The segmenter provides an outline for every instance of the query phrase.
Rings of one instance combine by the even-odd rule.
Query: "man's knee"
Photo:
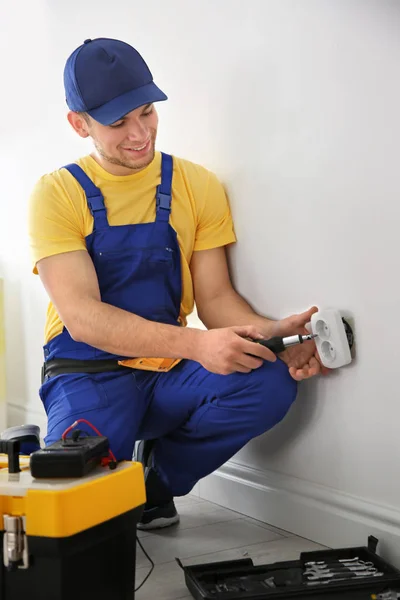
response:
[[[254,430],[254,436],[259,435],[272,428],[283,419],[289,410],[295,399],[297,394],[297,383],[291,376],[286,365],[280,359],[273,363],[266,362],[263,366],[253,372],[249,378],[249,385],[248,392],[251,393],[252,401],[250,404],[252,423]]]

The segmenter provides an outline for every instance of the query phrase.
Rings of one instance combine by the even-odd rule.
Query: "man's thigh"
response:
[[[147,404],[145,395],[137,388],[134,373],[125,372],[121,373],[75,374],[60,375],[49,380],[43,384],[40,393],[48,419],[48,428],[45,440],[46,445],[59,440],[67,427],[80,418],[88,420],[105,436],[109,438],[111,448],[118,459],[131,459],[134,444]],[[79,423],[78,428],[94,435],[93,429],[83,423]]]
[[[200,364],[193,361],[183,361],[168,373],[161,373],[152,381],[143,376],[138,378],[138,385],[152,397],[139,434],[140,439],[159,438],[179,429],[183,435],[200,433],[199,426],[200,421],[204,422],[204,417],[212,414],[215,428],[226,428],[228,419],[233,426],[237,418],[244,427],[260,426],[260,432],[267,430],[283,418],[296,396],[297,384],[291,377],[285,364],[279,360],[274,363],[265,362],[260,368],[252,371],[248,374],[236,373],[225,376],[212,373],[203,368]]]
[[[202,405],[213,400],[215,396],[213,388],[213,374],[203,368],[199,363],[185,359],[169,372],[159,373],[137,372],[137,385],[149,399],[148,408],[139,433],[139,439],[154,439],[162,437],[180,428],[185,426]]]

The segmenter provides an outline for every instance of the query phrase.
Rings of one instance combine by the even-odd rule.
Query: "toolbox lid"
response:
[[[25,516],[25,533],[29,536],[39,536],[55,538],[70,536],[118,516],[143,505],[146,501],[143,468],[139,462],[120,462],[115,470],[111,470],[106,467],[98,467],[86,476],[76,479],[33,479],[29,469],[29,457],[20,457],[21,473],[9,473],[7,467],[7,456],[0,456],[0,526],[3,530],[3,515]]]

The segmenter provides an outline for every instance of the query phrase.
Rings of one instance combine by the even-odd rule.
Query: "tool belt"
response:
[[[42,365],[41,378],[42,383],[52,377],[54,377],[60,374],[75,373],[96,373],[117,371],[126,370],[131,370],[130,368],[119,364],[117,360],[112,359],[100,360],[82,360],[60,358],[47,361]]]

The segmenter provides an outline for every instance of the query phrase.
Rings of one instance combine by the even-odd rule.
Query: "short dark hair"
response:
[[[89,124],[89,117],[90,117],[88,113],[83,111],[84,112],[80,112],[76,113],[83,117],[85,121]]]

